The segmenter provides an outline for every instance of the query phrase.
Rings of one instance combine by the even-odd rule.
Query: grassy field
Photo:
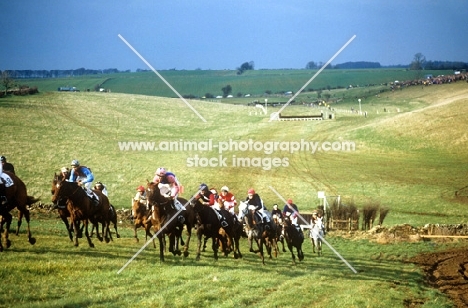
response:
[[[466,188],[467,160],[466,146],[468,86],[462,82],[449,85],[410,88],[377,96],[372,95],[362,101],[362,109],[368,111],[367,117],[337,112],[336,120],[303,122],[269,122],[266,115],[249,115],[253,107],[193,100],[191,104],[207,121],[202,121],[181,100],[132,94],[83,92],[75,93],[46,92],[35,96],[4,98],[0,100],[0,110],[2,117],[1,152],[14,164],[18,175],[27,183],[29,194],[50,203],[50,183],[55,172],[75,159],[92,168],[97,180],[107,185],[112,203],[118,208],[127,208],[137,186],[152,178],[156,167],[164,166],[175,172],[185,188],[184,198],[190,196],[202,182],[215,187],[228,186],[239,199],[243,199],[248,188],[254,187],[269,207],[282,201],[271,191],[270,185],[285,198],[292,198],[302,211],[309,211],[318,206],[317,191],[325,191],[327,195],[340,195],[345,202],[353,202],[360,208],[366,204],[376,202],[391,209],[384,225],[407,224],[419,226],[429,223],[468,223],[467,203],[455,196],[455,191]],[[121,226],[123,238],[89,249],[83,241],[77,249],[68,241],[62,223],[52,214],[33,214],[32,229],[38,243],[30,247],[23,232],[1,256],[5,265],[0,270],[0,278],[8,288],[0,297],[1,307],[87,307],[146,306],[157,307],[225,307],[244,306],[267,307],[403,307],[409,303],[422,302],[425,307],[451,307],[450,302],[442,295],[425,285],[420,269],[407,262],[411,256],[421,252],[445,249],[449,247],[466,246],[466,242],[431,242],[380,244],[360,239],[349,240],[330,234],[328,240],[359,272],[355,275],[327,247],[323,258],[312,256],[310,244],[305,244],[306,256],[302,264],[291,266],[290,254],[282,254],[262,267],[257,256],[249,254],[244,240],[242,260],[224,259],[214,262],[210,252],[205,253],[200,262],[194,261],[194,240],[189,259],[168,256],[166,264],[159,264],[155,250],[148,247],[121,275],[116,273],[138,250],[142,244],[134,244],[130,227],[124,222]],[[213,143],[278,142],[285,146],[302,140],[320,143],[348,141],[355,144],[354,151],[290,151],[278,149],[269,154],[263,151],[232,149],[219,154],[219,150],[121,150],[118,142],[153,142],[157,145],[183,141],[206,142],[211,139]],[[197,154],[199,158],[225,158],[227,166],[190,166]],[[260,165],[248,167],[233,166],[232,158],[247,158]],[[344,110],[357,109],[356,101],[349,99],[332,106]],[[294,105],[285,109],[291,114],[307,113],[304,106]],[[268,165],[275,158],[287,163],[277,167]],[[269,114],[280,107],[268,107]]]
[[[202,97],[209,93],[215,96],[223,95],[222,88],[231,84],[233,97],[251,94],[250,98],[244,98],[236,102],[246,103],[263,96],[267,90],[274,94],[290,91],[296,92],[318,71],[314,70],[261,70],[247,71],[241,75],[237,75],[237,71],[233,70],[212,71],[200,70],[186,71],[168,70],[159,72],[181,95],[186,96],[191,95],[197,97]],[[177,97],[175,93],[152,71],[147,72],[108,74],[88,76],[81,76],[65,78],[22,80],[18,82],[32,86],[37,86],[41,92],[56,91],[58,87],[69,86],[74,86],[83,91],[87,89],[94,91],[96,85],[100,85],[104,88],[116,93],[136,94],[169,97]],[[416,72],[403,69],[361,69],[357,70],[323,70],[305,90],[305,96],[316,96],[316,93],[309,93],[314,90],[333,88],[345,88],[351,85],[361,87],[406,80],[412,80],[417,78]],[[453,74],[453,71],[425,71],[424,74],[443,75]],[[270,101],[288,101],[287,97],[270,97]],[[231,102],[236,100],[226,98],[225,102]]]

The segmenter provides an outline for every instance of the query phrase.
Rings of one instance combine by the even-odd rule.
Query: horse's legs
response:
[[[196,261],[199,261],[200,259],[201,251],[202,241],[206,244],[206,237],[204,237],[200,229],[202,227],[198,226],[197,231],[197,246],[196,257]]]
[[[139,226],[140,225],[134,224],[134,237],[137,243],[139,242],[138,236],[137,234],[137,230]]]
[[[164,234],[160,234],[158,235],[160,250],[160,261],[163,262],[164,262],[164,245],[165,247],[164,243],[165,239],[163,238],[165,237]]]
[[[68,218],[66,215],[60,214],[60,216],[66,227],[68,235],[70,239],[70,241],[73,241],[72,229],[69,223]]]
[[[23,213],[27,223],[27,230],[28,240],[31,245],[34,245],[36,243],[36,239],[32,237],[30,229],[30,214],[29,210],[26,209]]]
[[[186,244],[184,245],[184,249],[183,253],[184,257],[188,257],[189,255],[189,246],[191,238],[191,234],[192,230],[190,229],[192,229],[190,225],[187,225],[187,233]]]
[[[89,221],[87,220],[84,221],[85,227],[85,235],[87,239],[88,243],[91,248],[94,248],[94,244],[93,244],[90,236],[88,231],[88,227]],[[98,234],[99,234],[99,232],[95,232]]]
[[[218,260],[218,252],[219,246],[218,242],[219,238],[218,237],[219,235],[215,236],[212,236],[212,249],[214,253],[214,259],[217,260]]]
[[[17,236],[19,235],[19,231],[22,223],[23,214],[24,215],[22,211],[18,211],[18,218],[17,227],[15,235]]]

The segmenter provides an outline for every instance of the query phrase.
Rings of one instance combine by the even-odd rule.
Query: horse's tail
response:
[[[39,199],[41,198],[36,198],[32,196],[27,196],[27,200],[26,205],[30,206],[31,205],[41,200]]]

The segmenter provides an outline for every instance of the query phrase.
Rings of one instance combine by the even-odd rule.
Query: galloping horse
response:
[[[189,252],[188,251],[194,219],[194,215],[193,210],[189,207],[177,214],[178,211],[173,208],[173,201],[162,196],[160,189],[157,183],[151,182],[147,182],[147,199],[149,204],[152,208],[151,223],[153,229],[159,240],[160,248],[160,261],[164,262],[164,236],[166,233],[169,237],[169,252],[171,252],[175,255],[181,255],[182,253],[179,248],[179,239],[181,239],[181,244],[184,245],[184,257],[188,256]],[[187,231],[187,238],[185,244],[182,239],[182,232],[185,224]],[[184,222],[180,222],[175,215],[184,215]],[[179,201],[185,205],[189,202],[182,198],[178,198]]]
[[[134,220],[134,237],[137,243],[140,242],[138,238],[137,233],[138,228],[143,227],[145,231],[146,241],[153,236],[150,231],[152,225],[151,222],[150,211],[146,209],[146,205],[141,204],[139,200],[132,199],[132,216]],[[153,238],[153,245],[155,249],[157,247]]]
[[[283,226],[283,221],[282,217],[278,217],[277,215],[273,215],[272,217],[274,224],[275,222],[276,230],[276,241],[277,243],[280,242],[282,246],[282,251],[285,252],[286,252],[285,245],[284,245]]]
[[[262,218],[259,213],[253,210],[248,210],[248,204],[242,201],[239,206],[239,220],[244,220],[247,230],[248,237],[250,246],[250,252],[259,253],[263,264],[265,264],[264,259],[264,252],[263,247],[264,245],[271,260],[272,258],[272,250],[273,248],[275,257],[277,257],[278,252],[278,248],[276,240],[276,226],[271,219],[269,223],[263,223]],[[253,243],[254,239],[257,244],[258,251],[253,250]]]
[[[70,216],[70,212],[68,211],[67,204],[67,199],[60,199],[56,201],[55,205],[57,209],[59,215],[66,227],[70,241],[73,241],[73,226],[71,226],[68,219]],[[66,180],[61,173],[59,174],[54,173],[54,177],[52,181],[51,192],[51,193],[53,197],[57,188],[61,183],[61,182]],[[80,237],[81,235],[81,229],[80,232]]]
[[[209,206],[206,206],[197,200],[193,200],[192,204],[194,210],[198,217],[197,232],[197,240],[198,238],[196,261],[200,260],[202,241],[203,243],[203,237],[212,239],[212,248],[215,260],[218,260],[218,255],[219,243],[221,243],[221,247],[224,255],[227,256],[230,251],[234,251],[234,259],[242,258],[242,254],[240,253],[239,242],[242,226],[237,220],[237,218],[230,214],[227,210],[221,209],[222,214],[227,218],[227,226],[223,227],[214,209]]]
[[[316,253],[316,247],[317,249],[318,256],[322,256],[322,238],[324,237],[325,233],[324,231],[325,229],[324,225],[322,221],[322,218],[315,218],[315,220],[311,218],[311,226],[310,235],[311,241],[313,248],[313,252]]]
[[[283,224],[284,237],[286,241],[289,250],[290,250],[292,258],[294,264],[296,264],[294,252],[293,248],[296,248],[299,261],[302,261],[304,258],[304,254],[302,250],[302,245],[304,240],[304,236],[302,232],[297,226],[293,225],[289,217],[285,217]]]
[[[98,230],[99,224],[100,222],[102,225],[102,231],[103,237],[97,231],[97,237],[102,242],[104,237],[107,244],[110,240],[109,219],[109,212],[110,206],[108,198],[98,190],[94,190],[94,192],[98,197],[99,201],[98,205],[94,205],[94,203],[88,196],[84,189],[83,189],[75,182],[63,181],[56,185],[56,189],[52,198],[52,202],[56,203],[63,199],[67,199],[67,208],[70,214],[71,222],[74,229],[74,245],[78,247],[78,236],[79,222],[83,221],[85,228],[85,233],[88,243],[91,248],[94,248],[88,229],[89,220]]]
[[[14,174],[6,171],[2,171],[12,180],[12,185],[6,185],[5,192],[8,202],[6,205],[0,206],[0,216],[2,216],[0,226],[0,231],[3,227],[6,222],[5,238],[6,244],[6,248],[10,247],[11,243],[9,239],[9,230],[12,219],[10,212],[12,209],[17,208],[20,213],[25,217],[27,224],[28,242],[33,245],[36,243],[36,239],[32,237],[30,229],[30,213],[27,206],[31,205],[40,200],[28,195],[26,186],[22,180]],[[0,251],[3,251],[2,241],[0,237]],[[20,220],[18,220],[18,231],[20,224]]]

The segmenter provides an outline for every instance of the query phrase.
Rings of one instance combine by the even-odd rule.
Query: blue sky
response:
[[[194,1],[142,0],[120,1],[68,0],[8,1],[2,0],[0,4],[0,70],[22,69],[97,69],[116,68],[120,70],[148,68],[119,38],[119,33],[157,70],[174,69],[235,69],[245,62],[254,61],[256,69],[269,68],[304,68],[309,61],[326,62],[355,34],[355,40],[335,59],[334,64],[352,61],[366,61],[379,62],[383,65],[409,64],[416,53],[420,52],[429,60],[468,61],[468,24],[466,20],[468,1],[462,0],[434,1],[430,0],[390,1],[371,0],[357,1],[339,0],[237,1],[203,0]]]

